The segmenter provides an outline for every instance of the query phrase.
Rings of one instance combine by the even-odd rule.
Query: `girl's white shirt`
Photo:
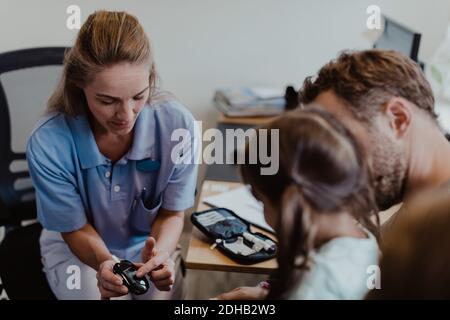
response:
[[[351,299],[363,299],[373,284],[374,276],[374,270],[378,273],[379,248],[375,237],[367,230],[363,228],[368,236],[367,238],[339,237],[333,239],[327,242],[311,253],[311,267],[302,276],[300,282],[292,292],[288,299],[309,300],[313,300],[334,299],[338,300]]]

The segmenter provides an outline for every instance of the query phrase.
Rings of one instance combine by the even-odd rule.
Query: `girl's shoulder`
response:
[[[366,252],[369,256],[373,256],[378,253],[379,249],[377,241],[373,234],[369,231],[365,229],[362,230],[367,234],[367,238],[345,237],[337,237],[323,244],[320,248],[316,250],[314,254],[317,259],[323,259],[328,260],[339,259],[356,258],[361,257],[361,252]]]
[[[331,240],[312,253],[311,258],[311,266],[309,270],[305,271],[297,288],[292,294],[292,298],[297,299],[362,299],[367,291],[367,285],[368,271],[371,266],[378,264],[378,245],[375,237],[371,236],[365,239],[346,237],[340,237]]]

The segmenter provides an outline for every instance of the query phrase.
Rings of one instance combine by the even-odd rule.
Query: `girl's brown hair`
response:
[[[79,32],[74,46],[66,52],[62,78],[57,88],[48,102],[47,111],[59,111],[71,116],[75,116],[86,111],[86,100],[81,87],[90,81],[96,73],[111,64],[123,62],[148,64],[150,69],[149,84],[150,88],[149,101],[155,96],[157,75],[156,73],[149,41],[142,27],[135,17],[125,12],[97,11],[89,16]]]
[[[275,276],[276,280],[269,294],[268,298],[280,298],[289,293],[300,279],[302,271],[308,268],[309,256],[314,244],[315,237],[311,213],[336,213],[346,210],[378,238],[379,221],[369,173],[366,162],[356,141],[347,129],[330,114],[318,109],[292,110],[263,127],[269,131],[279,129],[279,171],[273,175],[260,175],[260,169],[265,166],[259,161],[255,164],[245,164],[241,166],[241,172],[244,182],[251,185],[255,195],[262,195],[279,214],[275,228],[279,240],[278,261],[278,268]],[[246,159],[249,159],[249,145],[246,149]],[[376,225],[371,219],[374,213],[376,217]],[[266,145],[271,146],[270,135]],[[257,133],[256,139],[258,146],[260,138]]]

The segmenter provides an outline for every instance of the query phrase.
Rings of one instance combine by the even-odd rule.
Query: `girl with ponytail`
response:
[[[273,175],[261,175],[261,170],[265,165],[260,162],[253,164],[247,163],[241,166],[241,172],[244,182],[250,185],[254,196],[263,202],[265,218],[274,229],[279,240],[278,267],[270,286],[242,287],[217,297],[227,299],[252,298],[289,299],[362,299],[367,292],[368,267],[378,264],[378,233],[379,221],[367,163],[356,141],[346,128],[332,116],[319,108],[308,108],[304,110],[294,110],[276,119],[263,128],[269,131],[279,129],[279,171]],[[249,145],[246,149],[246,159],[249,159]],[[261,147],[258,134],[256,135],[257,145]],[[266,145],[271,146],[270,135]]]

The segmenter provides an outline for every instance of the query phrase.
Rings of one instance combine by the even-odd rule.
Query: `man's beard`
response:
[[[402,201],[404,196],[407,174],[407,163],[406,154],[401,144],[397,144],[385,134],[379,132],[375,135],[373,132],[369,135],[376,138],[372,145],[372,171],[374,182],[375,196],[378,207],[381,210],[385,210]]]

